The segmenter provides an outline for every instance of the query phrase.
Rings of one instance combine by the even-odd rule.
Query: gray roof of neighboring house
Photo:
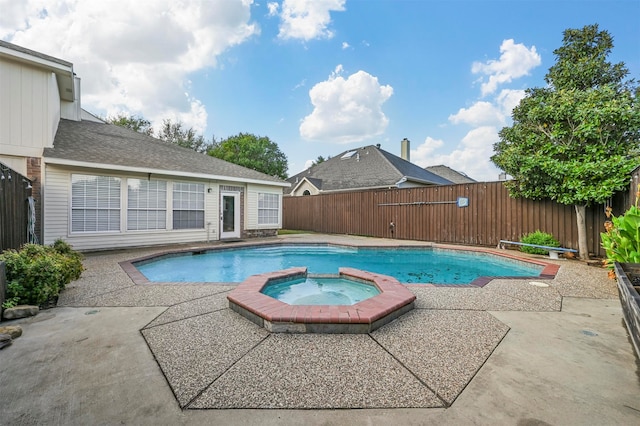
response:
[[[425,170],[429,171],[450,181],[455,184],[468,183],[472,183],[476,181],[465,174],[457,171],[447,166],[443,165],[437,165],[433,166],[425,167]]]
[[[108,165],[113,168],[121,167],[146,170],[160,170],[170,175],[191,174],[209,175],[213,178],[226,177],[242,181],[264,181],[286,187],[286,182],[278,178],[191,150],[116,125],[89,121],[74,121],[61,119],[55,136],[53,148],[45,148],[43,156],[52,162],[92,163],[97,167]]]
[[[428,185],[451,184],[451,182],[401,158],[373,145],[363,147],[345,151],[340,154],[295,175],[287,179],[293,186],[284,190],[288,193],[305,177],[322,191],[349,190],[371,188],[388,187],[396,185],[402,178]],[[350,157],[344,158],[347,154],[354,152]]]

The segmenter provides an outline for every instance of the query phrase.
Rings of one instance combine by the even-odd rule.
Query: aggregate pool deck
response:
[[[167,380],[180,406],[185,409],[258,408],[332,409],[337,408],[427,408],[450,406],[500,343],[510,329],[493,315],[491,311],[521,311],[538,312],[561,311],[563,297],[617,298],[616,283],[606,278],[606,271],[600,268],[589,268],[577,261],[534,258],[559,266],[555,278],[541,277],[534,279],[493,279],[481,287],[434,287],[415,285],[407,286],[417,297],[413,311],[369,334],[343,335],[271,334],[229,309],[226,296],[236,285],[190,283],[154,285],[136,285],[117,263],[167,250],[155,248],[86,255],[84,263],[86,270],[80,279],[70,284],[59,298],[58,306],[80,307],[165,306],[166,310],[143,328],[141,332]],[[320,235],[293,235],[279,238],[289,241],[343,243],[359,245],[426,245],[418,242]],[[549,287],[532,286],[530,281],[544,281]]]

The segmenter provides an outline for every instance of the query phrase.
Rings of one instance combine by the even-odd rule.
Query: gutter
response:
[[[399,181],[395,183],[395,186],[399,188],[401,184],[402,184],[408,181],[413,182],[424,184],[433,185],[450,185],[454,183],[450,182],[445,184],[436,183],[434,182],[421,179],[414,178],[406,176],[403,176]]]

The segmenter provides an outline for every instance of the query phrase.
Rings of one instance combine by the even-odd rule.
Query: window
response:
[[[71,232],[107,232],[120,230],[120,192],[121,182],[119,178],[112,177],[72,174]]]
[[[348,159],[354,156],[357,152],[358,151],[348,151],[350,152],[346,152],[341,158],[342,159]]]
[[[175,182],[173,185],[173,229],[204,229],[204,184]]]
[[[167,198],[166,181],[152,180],[128,179],[127,230],[145,230],[166,229],[166,204]]]
[[[279,222],[279,194],[258,193],[258,225],[277,225]]]

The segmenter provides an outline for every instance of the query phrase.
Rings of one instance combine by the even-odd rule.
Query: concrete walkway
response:
[[[3,403],[1,424],[502,424],[525,425],[560,424],[640,424],[640,383],[637,362],[623,324],[614,281],[606,279],[606,271],[574,261],[558,261],[560,271],[548,288],[531,286],[528,280],[494,280],[483,288],[410,288],[418,295],[416,310],[368,335],[272,335],[226,308],[227,285],[134,285],[116,262],[146,255],[160,248],[88,255],[84,277],[70,285],[60,297],[58,307],[21,322],[25,334],[0,353],[0,399]],[[349,242],[353,244],[399,244],[395,241],[347,237],[307,235],[286,237],[296,241]]]

